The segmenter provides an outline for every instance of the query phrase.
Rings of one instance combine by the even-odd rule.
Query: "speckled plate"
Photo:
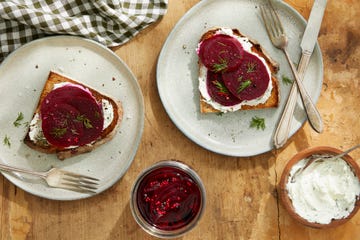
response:
[[[0,136],[1,140],[0,149],[0,162],[13,166],[42,171],[54,166],[78,173],[90,175],[100,179],[99,188],[96,193],[100,193],[110,187],[124,175],[134,158],[142,135],[144,122],[144,107],[142,94],[136,79],[124,62],[109,49],[95,42],[82,38],[70,36],[57,36],[37,40],[23,46],[8,56],[0,66]],[[50,70],[54,70],[79,81],[121,101],[124,108],[124,116],[120,128],[114,138],[109,142],[99,147],[90,153],[84,154],[62,161],[58,160],[55,155],[42,154],[26,146],[22,141],[27,131],[26,122],[30,122],[41,92]],[[4,176],[21,189],[38,196],[50,199],[63,200],[72,200],[86,198],[92,195],[47,187],[46,183],[38,179],[23,175],[2,172]],[[21,126],[15,127],[13,123],[20,112],[25,116]],[[10,140],[10,146],[3,142],[6,137]]]
[[[282,51],[278,50],[271,44],[261,19],[259,6],[264,1],[254,0],[203,0],[188,11],[176,25],[166,40],[159,57],[157,68],[157,85],[161,100],[169,116],[179,129],[188,137],[196,143],[205,148],[214,152],[226,155],[243,157],[257,155],[274,149],[273,134],[291,87],[282,81],[282,75],[293,79],[290,68]],[[202,33],[213,27],[224,27],[237,28],[243,33],[258,41],[270,55],[274,59],[280,64],[280,70],[277,75],[280,83],[281,102],[278,108],[274,109],[239,111],[234,113],[218,114],[201,114],[199,110],[198,71],[198,58],[195,50]],[[286,32],[289,37],[289,53],[295,63],[299,61],[301,53],[300,42],[306,23],[303,17],[291,7],[282,1],[272,1],[278,12]],[[317,43],[305,75],[304,84],[314,102],[318,100],[321,90],[323,75],[323,63],[320,49]],[[296,133],[306,119],[300,98],[294,114],[290,131],[290,135]],[[250,127],[251,119],[256,116],[265,119],[266,130],[258,130]]]

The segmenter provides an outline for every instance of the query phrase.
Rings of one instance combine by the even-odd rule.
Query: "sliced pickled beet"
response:
[[[42,128],[45,138],[53,145],[62,147],[77,146],[81,146],[90,143],[96,139],[101,135],[103,128],[103,120],[104,122],[101,106],[89,92],[79,87],[69,85],[65,85],[50,92],[44,99],[40,107],[40,113],[42,121]]]
[[[68,100],[68,103],[75,107],[79,112],[80,114],[76,117],[75,121],[82,122],[84,129],[84,135],[80,138],[79,145],[83,145],[91,142],[98,138],[102,132],[103,128],[103,121],[104,121],[101,107],[92,99],[81,97],[75,97]]]
[[[75,86],[68,84],[70,85],[65,85],[61,87],[57,88],[53,90],[46,96],[45,100],[42,105],[43,111],[47,111],[47,107],[52,107],[54,103],[55,104],[61,102],[67,102],[69,98],[70,99],[77,96],[82,97],[93,99],[95,100],[89,92],[79,86]]]
[[[83,134],[83,128],[82,123],[73,121],[80,113],[77,109],[68,104],[64,103],[60,103],[52,107],[52,111],[42,114],[42,127],[44,135],[48,142],[56,146],[67,147],[77,145],[79,145],[79,141]]]
[[[233,106],[240,103],[241,101],[230,92],[226,87],[223,81],[222,74],[220,73],[216,73],[209,71],[207,71],[207,83],[206,81],[208,93],[213,100],[220,104],[224,106]]]
[[[263,95],[268,87],[270,77],[265,65],[258,57],[248,52],[244,52],[242,61],[238,68],[234,71],[230,72],[225,72],[222,74],[225,85],[234,96],[241,100],[250,100],[255,99]]]
[[[244,51],[242,46],[240,42],[235,38],[231,36],[222,34],[218,34],[206,39],[201,43],[199,51],[199,57],[202,63],[210,70],[216,72],[234,71],[241,63],[242,57]]]

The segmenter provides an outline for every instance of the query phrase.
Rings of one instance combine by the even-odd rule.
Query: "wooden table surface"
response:
[[[360,142],[360,78],[359,74],[360,56],[360,35],[359,22],[360,2],[356,0],[328,1],[319,37],[324,63],[324,72],[323,87],[317,104],[324,121],[324,133],[316,134],[307,123],[295,134],[283,148],[253,157],[238,158],[219,155],[203,149],[184,136],[171,121],[161,103],[156,86],[156,65],[158,55],[167,36],[177,22],[199,0],[170,0],[167,14],[160,22],[146,29],[125,45],[114,50],[127,64],[138,79],[145,101],[145,125],[142,139],[132,165],[122,179],[105,192],[88,199],[62,202],[44,199],[31,195],[15,186],[2,176],[0,178],[0,239],[155,239],[143,231],[136,223],[132,217],[129,205],[129,195],[131,187],[140,171],[160,160],[173,158],[181,160],[193,167],[203,180],[207,191],[207,203],[205,213],[196,228],[180,239],[286,239],[347,240],[360,239],[360,212],[345,224],[336,228],[319,230],[304,226],[293,220],[285,210],[277,198],[276,187],[285,164],[296,152],[309,147],[326,145],[344,149]],[[313,0],[286,0],[307,19],[309,15]],[[360,151],[351,154],[360,165]]]

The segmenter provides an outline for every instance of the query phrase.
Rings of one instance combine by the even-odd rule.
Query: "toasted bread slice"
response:
[[[271,72],[271,80],[273,88],[270,96],[265,103],[261,103],[256,105],[249,105],[243,104],[240,110],[261,109],[278,107],[280,99],[279,82],[276,75],[279,69],[279,64],[271,58],[256,40],[252,39],[247,36],[243,34],[237,29],[232,29],[233,34],[241,37],[245,37],[249,39],[249,41],[252,45],[251,50],[258,55],[264,59]],[[221,112],[220,110],[216,109],[205,101],[205,99],[200,95],[200,113],[212,113]],[[221,28],[213,28],[204,33],[201,37],[199,43],[206,39],[211,37],[215,35]],[[198,66],[199,64],[199,77],[205,77],[201,75],[203,71],[200,71],[201,68],[205,67],[199,59]]]
[[[113,111],[113,118],[110,124],[106,128],[102,130],[100,137],[90,144],[86,144],[86,145],[68,148],[59,147],[49,144],[45,138],[45,137],[35,139],[31,139],[30,135],[31,130],[34,124],[40,124],[40,130],[41,128],[41,122],[32,121],[30,125],[27,133],[24,139],[24,143],[31,148],[44,153],[53,154],[57,155],[58,159],[62,160],[84,153],[89,152],[112,139],[116,133],[117,129],[120,125],[123,115],[122,102],[115,100],[111,97],[105,95],[92,88],[67,77],[51,71],[41,93],[37,106],[34,112],[33,121],[35,118],[35,116],[40,114],[40,108],[41,104],[44,99],[54,88],[54,84],[65,83],[70,83],[74,84],[79,85],[89,90],[97,102],[101,103],[103,100],[107,100],[111,104]]]

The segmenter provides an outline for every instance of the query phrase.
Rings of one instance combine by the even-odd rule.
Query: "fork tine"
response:
[[[274,41],[275,36],[276,37],[284,34],[284,30],[281,22],[277,13],[273,7],[271,3],[271,1],[269,1],[269,5],[266,9],[264,6],[260,6],[261,16],[265,25],[265,27],[269,36],[272,42],[273,41]]]
[[[82,192],[87,191],[94,193],[95,193],[95,190],[97,190],[98,186],[93,184],[88,184],[77,181],[72,180],[62,179],[60,183],[59,184],[60,187],[65,187],[68,189],[80,191]]]
[[[62,181],[67,182],[78,184],[94,185],[95,186],[100,184],[97,182],[92,181],[84,179],[71,177],[63,176]]]
[[[84,175],[74,173],[65,171],[63,171],[60,179],[59,186],[66,189],[83,193],[96,193],[99,183],[99,179],[92,177]]]
[[[69,186],[73,187],[77,187],[83,189],[87,189],[96,190],[97,188],[97,186],[90,185],[88,184],[84,184],[72,182],[63,181],[62,183],[61,181],[61,185]]]
[[[94,189],[90,188],[86,188],[83,186],[79,186],[74,184],[70,184],[62,183],[63,184],[59,185],[60,188],[69,190],[78,192],[83,193],[87,193],[92,194],[97,192],[95,191],[93,190],[96,190],[96,188]]]
[[[65,172],[64,170],[63,174],[66,176],[74,178],[84,179],[92,181],[99,182],[100,180],[96,178],[80,174],[78,174],[70,172]]]
[[[278,34],[283,34],[284,32],[284,30],[278,14],[276,10],[274,8],[270,0],[269,0],[269,4],[271,9],[270,14],[272,15],[272,19],[273,19],[275,24],[273,25],[277,26],[276,29],[278,30]]]
[[[63,175],[61,179],[61,182],[67,182],[80,185],[90,185],[95,186],[99,185],[99,181],[89,180],[85,178],[71,176],[65,175]]]
[[[260,6],[261,14],[262,20],[263,18],[263,22],[265,25],[265,27],[269,37],[270,37],[272,41],[273,39],[274,33],[272,24],[270,24],[270,20],[266,10],[264,6]]]

